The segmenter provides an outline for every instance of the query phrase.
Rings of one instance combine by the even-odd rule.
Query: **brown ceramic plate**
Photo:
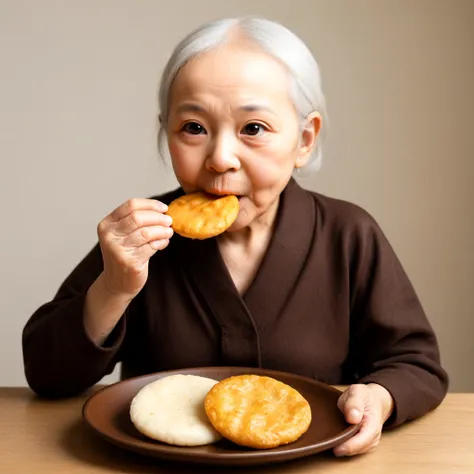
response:
[[[162,372],[125,380],[106,387],[92,395],[85,403],[83,409],[83,417],[87,425],[102,437],[112,443],[128,450],[163,459],[204,464],[231,465],[254,465],[285,461],[310,455],[329,449],[351,437],[356,433],[359,427],[348,425],[337,407],[337,401],[341,392],[335,388],[308,378],[288,373],[254,368],[224,367],[205,367]],[[257,450],[240,447],[228,441],[224,440],[212,445],[196,447],[181,447],[168,445],[149,439],[136,430],[129,417],[129,407],[132,399],[142,387],[158,379],[175,374],[191,374],[220,380],[234,375],[251,374],[270,376],[291,386],[300,392],[308,401],[312,410],[312,422],[307,432],[296,442],[277,448],[265,450]]]

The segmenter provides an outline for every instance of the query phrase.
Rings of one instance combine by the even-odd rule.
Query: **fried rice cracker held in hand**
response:
[[[225,231],[230,227],[237,217],[239,212],[239,200],[235,195],[215,196],[201,192],[197,192],[184,195],[171,202],[168,209],[167,214],[171,216],[173,220],[172,227],[175,232],[181,236],[193,239],[205,239],[217,236]]]

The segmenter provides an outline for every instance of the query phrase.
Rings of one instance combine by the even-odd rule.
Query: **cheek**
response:
[[[199,154],[196,150],[191,147],[188,147],[176,141],[170,140],[169,143],[169,150],[174,171],[179,181],[187,181],[185,182],[193,181],[199,172],[201,167],[201,162]]]
[[[255,187],[268,188],[278,187],[281,182],[286,182],[291,176],[293,170],[296,157],[295,148],[276,144],[275,146],[271,146],[261,150],[255,158],[249,164],[248,171]]]

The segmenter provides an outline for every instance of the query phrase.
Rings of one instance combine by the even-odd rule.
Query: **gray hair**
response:
[[[245,17],[243,18],[220,19],[204,24],[184,38],[175,48],[163,72],[159,91],[160,127],[158,135],[158,142],[160,153],[163,157],[166,140],[166,131],[168,123],[170,89],[175,78],[182,67],[190,60],[199,54],[216,48],[225,43],[231,30],[237,28],[243,35],[281,63],[288,71],[291,81],[290,97],[300,119],[301,132],[305,128],[307,116],[316,110],[321,116],[325,127],[327,115],[324,96],[322,92],[320,72],[318,65],[310,50],[301,39],[281,24],[268,20],[256,17]],[[308,165],[316,170],[320,168],[322,159],[321,140],[319,136]]]

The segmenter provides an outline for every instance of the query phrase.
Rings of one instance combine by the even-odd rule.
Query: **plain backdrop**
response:
[[[360,204],[377,219],[399,256],[439,337],[443,362],[451,377],[451,391],[474,391],[474,251],[474,221],[472,189],[474,178],[474,1],[468,0],[267,0],[209,0],[172,2],[155,0],[0,0],[0,243],[0,386],[25,385],[20,334],[29,316],[41,304],[52,298],[61,282],[95,243],[97,222],[123,201],[133,196],[148,196],[176,187],[170,166],[162,165],[156,149],[157,87],[160,73],[175,44],[194,27],[209,19],[255,13],[284,23],[308,43],[320,64],[330,119],[322,171],[298,180],[307,188]],[[117,372],[105,380],[116,380]]]

